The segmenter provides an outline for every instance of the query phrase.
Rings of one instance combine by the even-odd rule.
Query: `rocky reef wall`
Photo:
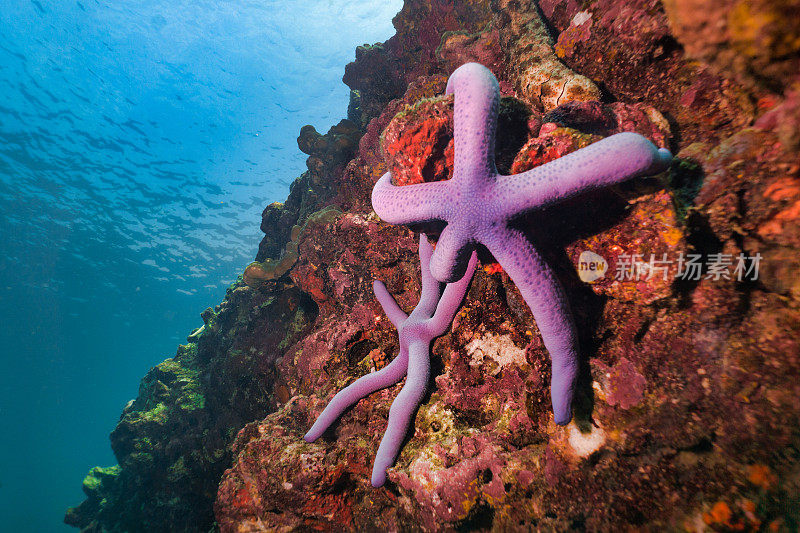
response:
[[[323,136],[307,125],[297,141],[308,157],[308,171],[296,180],[285,203],[266,207],[261,227],[265,234],[254,262],[171,358],[150,371],[110,437],[119,466],[93,469],[84,482],[87,500],[67,513],[66,522],[85,531],[440,530],[488,531],[583,530],[793,531],[800,527],[800,29],[798,1],[614,0],[468,1],[408,0],[393,22],[398,33],[385,43],[359,48],[343,79],[353,89],[348,117]],[[411,434],[384,488],[369,486],[371,466],[398,384],[358,403],[325,438],[308,445],[301,437],[334,393],[361,375],[387,365],[398,349],[396,332],[373,297],[371,281],[381,279],[407,312],[418,301],[420,285],[415,235],[408,229],[383,223],[370,208],[370,189],[389,168],[398,184],[445,179],[452,174],[452,98],[442,97],[448,74],[468,60],[488,65],[499,79],[502,97],[496,153],[500,171],[517,174],[619,131],[635,131],[678,154],[669,173],[582,196],[522,219],[518,226],[543,249],[570,296],[584,355],[573,424],[555,426],[550,410],[549,359],[528,308],[503,270],[486,253],[454,326],[432,346],[433,378]],[[697,278],[678,277],[675,264],[659,275],[614,279],[627,259],[700,256],[704,265]],[[610,264],[606,277],[587,284],[578,275],[580,254],[588,249]],[[738,256],[760,258],[758,277],[738,276],[734,268]]]

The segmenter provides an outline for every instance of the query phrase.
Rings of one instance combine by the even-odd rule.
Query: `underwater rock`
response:
[[[309,399],[299,395],[261,422],[250,424],[241,430],[233,446],[237,459],[222,479],[215,508],[220,531],[271,530],[291,530],[304,529],[325,531],[370,530],[380,527],[390,531],[399,529],[397,498],[387,494],[375,494],[371,487],[361,485],[353,476],[354,472],[368,475],[370,470],[369,443],[355,436],[344,439],[344,446],[332,450],[324,444],[309,444],[296,436],[302,434],[314,420],[309,414]]]
[[[418,101],[413,106],[409,106],[395,116],[383,132],[381,147],[393,178],[392,183],[399,185],[445,180],[452,177],[453,153],[453,97],[437,97]]]
[[[297,244],[295,239],[287,243],[281,258],[277,261],[268,259],[262,262],[253,262],[246,268],[243,274],[243,280],[245,284],[252,288],[258,288],[264,285],[268,281],[276,280],[285,275],[297,260]],[[294,226],[294,228],[299,228],[299,226]]]
[[[716,141],[746,126],[753,120],[755,111],[746,88],[710,68],[707,64],[685,58],[682,45],[671,33],[668,19],[660,2],[656,0],[638,0],[631,2],[607,0],[582,8],[580,3],[569,0],[542,0],[541,7],[558,34],[556,49],[560,59],[573,69],[599,83],[618,100],[629,102],[645,101],[667,115],[675,117],[680,122],[682,143]],[[712,18],[725,15],[724,8],[710,8],[702,15]],[[693,10],[686,15],[694,17]]]
[[[437,51],[437,57],[446,64],[445,71],[452,72],[461,65],[471,62],[480,63],[494,72],[498,72],[505,67],[505,55],[500,45],[500,34],[496,27],[490,30],[472,34],[463,31],[449,32],[442,35],[441,43]]]
[[[535,3],[519,2],[515,0],[501,0],[492,5],[495,12],[494,26],[503,29],[500,33],[503,46],[508,55],[507,59],[514,85],[522,99],[546,112],[564,103],[572,101],[600,100],[600,90],[589,78],[573,71],[560,61],[550,35]]]
[[[247,286],[256,289],[264,287],[270,282],[278,280],[289,272],[298,259],[298,243],[301,236],[315,224],[328,224],[341,214],[341,210],[331,205],[309,215],[305,222],[302,226],[298,225],[293,226],[290,236],[291,241],[287,242],[279,260],[267,259],[261,262],[256,261],[247,266],[243,274],[243,280]],[[270,288],[275,289],[276,285],[271,283]]]
[[[127,405],[111,437],[112,448],[120,465],[107,469],[93,469],[83,485],[88,500],[69,510],[64,521],[85,531],[151,531],[208,530],[214,520],[212,507],[221,473],[231,462],[230,445],[237,431],[247,422],[265,415],[273,404],[273,391],[266,391],[262,383],[272,381],[272,366],[279,352],[304,334],[317,312],[315,304],[296,288],[284,289],[279,295],[267,296],[236,282],[230,288],[222,304],[203,313],[206,324],[200,333],[195,332],[193,342],[179,347],[177,355],[153,368],[142,381],[138,397]]]
[[[383,44],[378,43],[374,45],[361,45],[356,50],[356,60],[346,66],[343,81],[351,90],[351,95],[357,96],[358,102],[357,106],[353,106],[352,96],[350,113],[354,121],[362,127],[366,126],[370,119],[380,113],[381,109],[389,101],[402,95],[405,85],[396,65]]]
[[[557,127],[554,122],[546,122],[541,127],[538,136],[532,138],[519,150],[511,166],[511,174],[517,174],[552,161],[567,154],[590,145],[603,137],[586,133],[570,128]]]
[[[728,0],[721,2],[710,2],[706,0],[665,0],[663,4],[673,35],[684,47],[689,56],[708,64],[725,75],[732,76],[747,84],[762,85],[782,91],[791,77],[796,75],[800,66],[800,3],[796,0]]]
[[[278,278],[285,273],[285,269],[291,266],[292,231],[295,226],[303,224],[311,214],[335,202],[337,179],[342,173],[345,166],[352,158],[358,147],[358,143],[362,133],[353,122],[345,119],[330,128],[326,135],[320,135],[313,126],[303,126],[298,139],[298,147],[310,156],[307,160],[308,171],[304,173],[291,184],[289,196],[284,203],[274,202],[263,210],[260,228],[264,235],[254,261],[265,265],[261,269],[265,274],[259,274],[258,270],[251,271],[253,278],[275,279],[273,268],[282,271]],[[281,262],[287,255],[291,256],[282,265]]]

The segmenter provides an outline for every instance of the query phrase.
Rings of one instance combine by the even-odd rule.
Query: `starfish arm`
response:
[[[467,268],[470,252],[474,249],[474,245],[461,228],[448,224],[441,233],[431,258],[430,269],[432,276],[440,282],[451,283],[462,278]]]
[[[319,438],[342,413],[361,399],[376,391],[392,385],[400,381],[407,371],[409,358],[408,350],[401,346],[399,354],[387,366],[382,369],[363,376],[336,394],[317,419],[309,431],[305,434],[304,439],[308,442],[312,442]]]
[[[460,176],[471,181],[485,180],[496,173],[494,159],[496,122],[499,109],[499,85],[496,78],[489,69],[477,63],[466,63],[454,71],[447,81],[446,94],[454,94],[454,176]]]
[[[578,368],[578,343],[575,328],[567,300],[560,284],[547,264],[524,235],[517,230],[507,228],[498,230],[484,243],[516,285],[532,312],[544,343],[551,357],[552,363],[551,395],[556,424],[566,425],[571,419],[571,405]]]
[[[391,322],[399,329],[401,324],[407,319],[408,315],[400,308],[383,283],[377,280],[373,282],[373,291],[376,298]]]
[[[509,216],[545,205],[590,190],[619,183],[635,177],[656,174],[667,169],[672,159],[671,153],[665,149],[659,149],[643,136],[635,133],[623,132],[611,136],[550,162],[523,173],[506,176],[498,176],[496,190],[500,191],[498,202]]]
[[[447,205],[444,199],[447,187],[445,182],[420,183],[402,186],[396,186],[391,183],[391,176],[388,171],[378,181],[375,185],[372,192],[372,202],[373,208],[380,218],[392,224],[406,224],[437,220],[444,220],[444,211],[443,206]]]
[[[425,341],[413,341],[409,347],[409,354],[408,377],[401,391],[391,405],[387,427],[376,454],[371,481],[373,487],[381,487],[386,481],[386,470],[394,464],[415,413],[424,396],[430,375],[430,365],[429,342]]]
[[[459,307],[466,293],[476,268],[477,262],[477,252],[473,251],[466,271],[463,277],[459,280],[446,286],[435,312],[427,324],[427,326],[432,337],[437,337],[443,334],[452,322]]]
[[[430,261],[434,250],[424,233],[420,233],[419,249],[421,272],[421,293],[419,302],[414,311],[416,316],[430,317],[434,312],[439,301],[441,292],[440,284],[432,275],[430,271]]]

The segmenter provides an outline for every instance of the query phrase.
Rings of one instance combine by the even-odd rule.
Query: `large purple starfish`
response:
[[[498,175],[494,160],[495,131],[499,104],[498,81],[488,69],[478,63],[468,63],[458,68],[448,80],[446,94],[454,94],[455,157],[453,178],[446,181],[415,184],[400,187],[392,185],[390,173],[386,173],[375,185],[372,195],[373,210],[385,221],[396,224],[407,224],[438,220],[446,223],[431,259],[430,268],[433,277],[442,282],[452,282],[465,274],[468,257],[478,243],[486,246],[517,286],[533,314],[552,361],[551,395],[556,424],[566,425],[571,419],[571,405],[578,366],[578,344],[574,323],[562,288],[549,267],[524,235],[508,225],[511,219],[529,210],[540,208],[587,190],[610,185],[639,176],[659,173],[668,167],[672,157],[668,150],[656,148],[648,139],[635,133],[619,133],[546,164],[516,175]]]
[[[468,262],[464,276],[458,282],[446,284],[443,294],[429,267],[433,248],[425,235],[421,233],[419,247],[422,283],[420,301],[409,316],[398,306],[381,281],[374,281],[373,288],[376,297],[388,317],[398,330],[400,346],[399,354],[383,369],[363,376],[335,395],[303,438],[308,442],[314,442],[349,407],[373,392],[397,383],[407,374],[407,379],[401,391],[391,405],[387,428],[376,455],[371,480],[373,487],[383,486],[386,478],[386,470],[393,465],[409,427],[413,415],[425,394],[430,374],[430,357],[429,352],[431,341],[445,332],[451,323],[464,296],[475,269],[478,256],[473,252]]]

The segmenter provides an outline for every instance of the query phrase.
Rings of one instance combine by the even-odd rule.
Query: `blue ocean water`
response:
[[[79,482],[91,466],[115,464],[107,439],[124,405],[137,394],[138,381],[151,366],[174,354],[176,345],[200,322],[199,312],[221,301],[227,286],[256,254],[262,207],[287,197],[289,183],[306,168],[295,140],[301,126],[310,122],[322,133],[346,115],[348,90],[341,82],[345,64],[353,59],[355,45],[385,40],[393,33],[390,20],[402,5],[401,0],[360,2],[341,0],[1,0],[0,13],[0,531],[70,531],[60,523],[66,508],[83,500]]]

